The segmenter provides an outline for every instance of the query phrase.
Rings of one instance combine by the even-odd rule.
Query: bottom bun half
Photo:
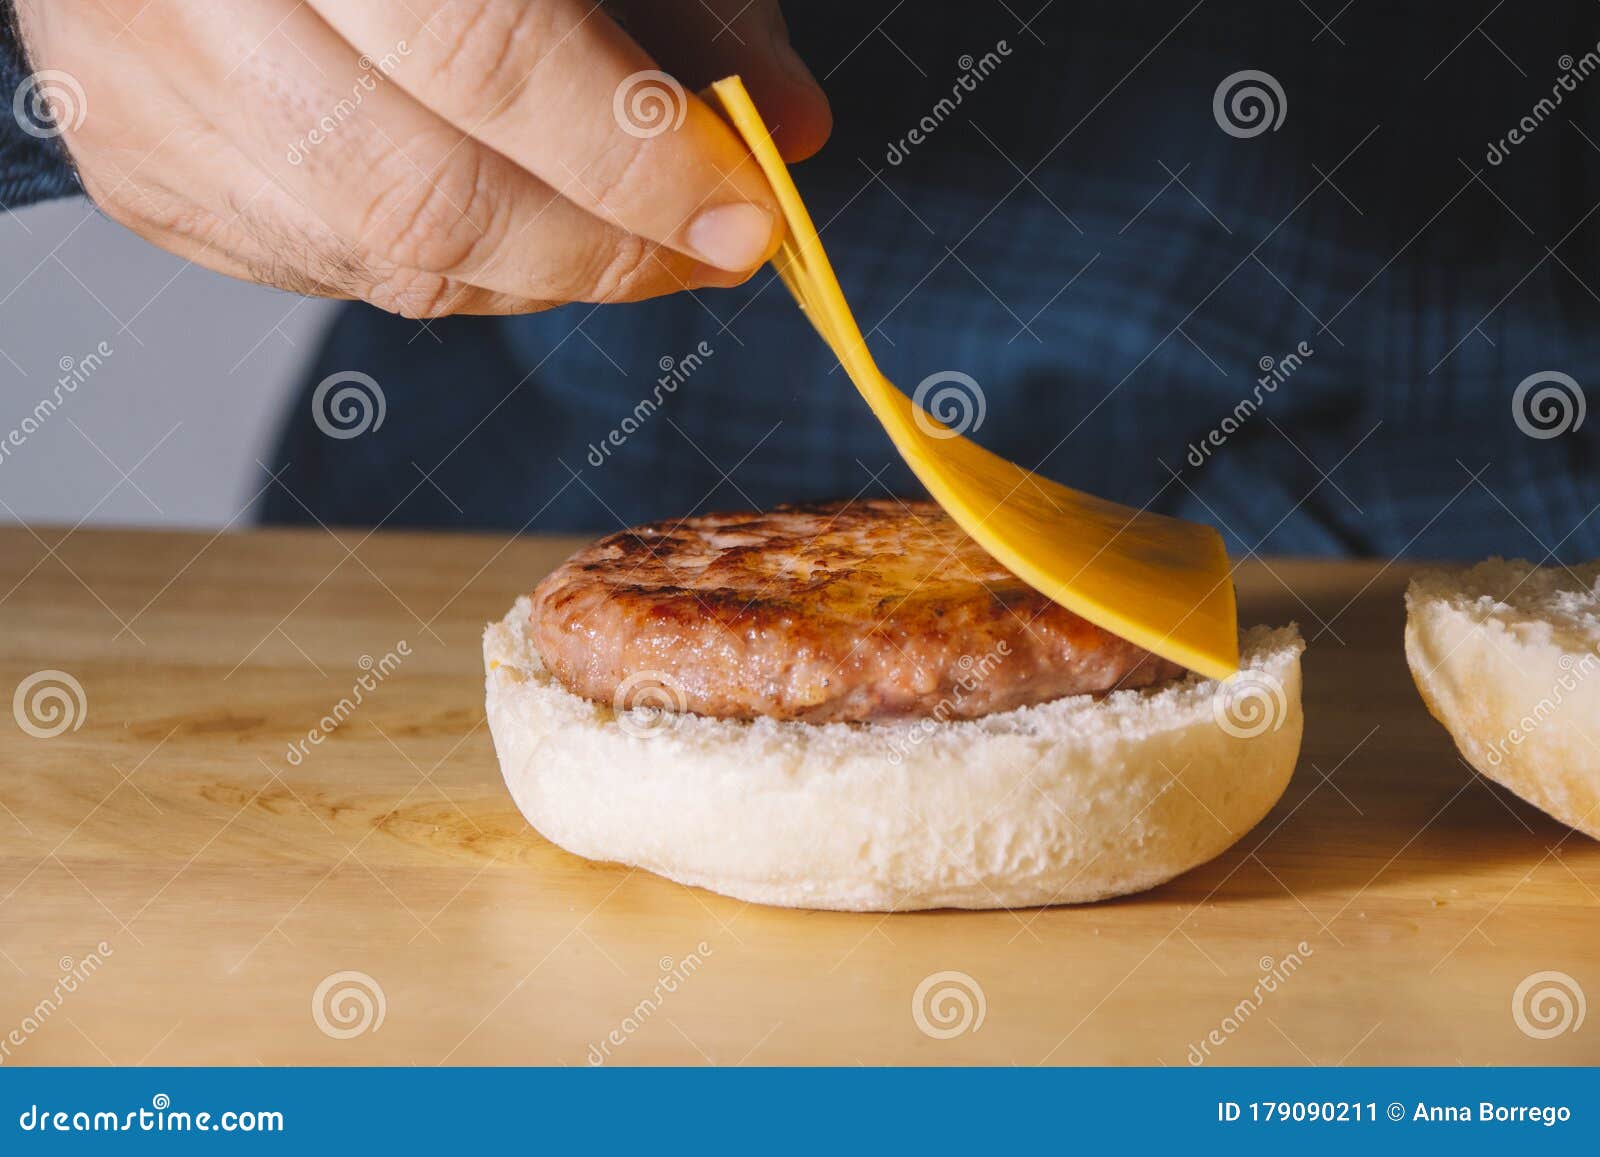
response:
[[[547,839],[582,857],[638,866],[679,882],[769,905],[859,911],[1023,907],[1091,901],[1148,889],[1220,854],[1259,821],[1282,795],[1295,766],[1302,734],[1300,656],[1304,647],[1295,629],[1255,629],[1242,636],[1242,672],[1223,684],[1193,676],[1161,689],[1069,698],[967,721],[824,725],[715,719],[650,709],[620,711],[569,693],[547,671],[525,632],[531,609],[525,597],[484,635],[488,720],[505,780],[520,811]]]

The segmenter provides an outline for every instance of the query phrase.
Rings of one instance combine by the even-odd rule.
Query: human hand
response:
[[[832,126],[826,100],[791,48],[776,0],[621,0],[602,9],[588,0],[257,0],[19,0],[19,15],[30,64],[70,75],[83,106],[56,117],[89,194],[108,215],[152,242],[207,268],[301,293],[359,299],[408,316],[528,312],[570,301],[631,301],[694,287],[738,284],[775,251],[783,225],[771,190],[735,133],[691,92],[720,75],[741,72],[790,160],[815,152]]]

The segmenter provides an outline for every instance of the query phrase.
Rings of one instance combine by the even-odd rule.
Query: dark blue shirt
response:
[[[1579,421],[1600,381],[1600,76],[1600,32],[1592,5],[1525,6],[1357,5],[1316,17],[1302,4],[1056,3],[931,5],[858,2],[787,5],[794,38],[834,103],[835,138],[795,173],[881,367],[907,392],[936,372],[966,374],[982,393],[983,419],[970,436],[1026,466],[1096,494],[1218,525],[1235,553],[1600,556],[1594,471],[1598,419]],[[533,317],[409,322],[356,306],[341,314],[286,421],[274,462],[284,481],[263,499],[266,520],[342,523],[597,531],[691,511],[917,489],[843,373],[770,272],[740,287],[623,306],[574,305]],[[330,438],[313,419],[315,386],[340,370],[367,373],[384,392],[384,423],[353,438]],[[1253,123],[1241,86],[1265,92],[1273,128]]]

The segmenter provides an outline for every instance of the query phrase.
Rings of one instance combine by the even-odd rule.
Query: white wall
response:
[[[265,459],[279,416],[329,317],[330,305],[238,283],[161,252],[95,212],[84,199],[71,198],[0,217],[0,522],[221,526],[239,513],[260,484],[256,458]],[[80,367],[77,388],[63,387],[64,366]],[[100,347],[111,350],[97,366],[92,357]]]

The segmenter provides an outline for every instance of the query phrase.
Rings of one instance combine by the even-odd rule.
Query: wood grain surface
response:
[[[320,531],[208,535],[0,529],[0,692],[70,676],[84,691],[76,728],[42,739],[0,715],[0,1063],[13,1064],[915,1063],[1315,1064],[1600,1062],[1600,1018],[1541,1040],[1520,1028],[1512,998],[1527,977],[1557,971],[1600,1000],[1600,847],[1471,773],[1419,702],[1400,651],[1406,566],[1278,561],[1245,565],[1238,578],[1247,621],[1298,621],[1306,638],[1306,746],[1289,792],[1268,818],[1222,858],[1146,895],[1081,908],[885,916],[786,911],[751,906],[557,850],[525,825],[503,788],[484,722],[479,632],[575,545],[573,540]],[[948,1038],[924,1031],[913,1002],[920,984],[960,987],[982,1022]],[[298,762],[289,753],[366,675],[375,689]],[[921,1021],[961,1009],[952,990]]]

